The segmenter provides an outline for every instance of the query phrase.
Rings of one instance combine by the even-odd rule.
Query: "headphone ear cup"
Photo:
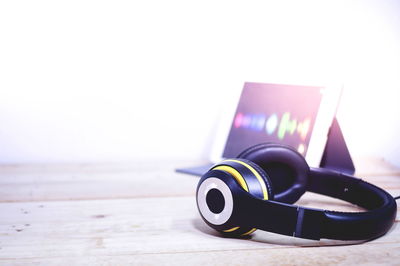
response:
[[[249,193],[253,196],[261,200],[273,200],[274,198],[273,190],[271,182],[268,176],[263,169],[254,163],[248,160],[244,159],[238,159],[229,159],[225,160],[218,164],[212,167],[211,170],[215,170],[222,171],[229,174],[238,184],[241,188]],[[227,237],[241,237],[246,236],[250,234],[256,230],[256,228],[245,227],[238,225],[233,227],[225,228],[222,230],[217,230]]]
[[[263,143],[250,147],[239,154],[238,158],[242,159],[246,159],[254,163],[265,171],[270,179],[274,187],[274,200],[291,204],[297,201],[305,192],[310,169],[303,156],[289,146],[272,143]]]

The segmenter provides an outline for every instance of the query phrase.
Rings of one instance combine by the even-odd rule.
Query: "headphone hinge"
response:
[[[324,221],[325,219],[325,215],[323,211],[307,208],[298,207],[297,210],[298,215],[297,216],[297,221],[293,236],[303,238],[311,239],[316,240],[320,240]]]

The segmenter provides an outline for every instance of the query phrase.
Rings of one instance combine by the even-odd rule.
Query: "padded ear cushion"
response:
[[[251,161],[241,158],[240,160],[244,162],[245,162],[252,167],[259,173],[263,180],[266,186],[266,188],[268,192],[268,200],[274,200],[274,192],[272,183],[270,179],[264,170],[255,163]]]
[[[294,203],[305,193],[309,171],[310,171],[309,167],[303,156],[292,148],[286,145],[271,143],[263,143],[251,147],[239,154],[238,158],[250,160],[263,169],[269,177],[274,187],[274,200],[287,203]]]

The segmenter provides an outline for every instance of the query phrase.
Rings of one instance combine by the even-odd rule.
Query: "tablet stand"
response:
[[[349,174],[354,174],[355,168],[338,122],[335,116],[333,121],[328,134],[328,139],[324,151],[323,156],[321,160],[320,167],[325,168],[331,169]],[[200,176],[206,172],[212,167],[213,163],[208,163],[210,164],[195,167],[176,169],[177,172],[195,175]]]
[[[343,172],[350,174],[354,174],[355,168],[348,149],[340,127],[336,117],[335,117],[333,121],[328,134],[328,138],[320,165],[320,167],[325,168],[331,169]]]

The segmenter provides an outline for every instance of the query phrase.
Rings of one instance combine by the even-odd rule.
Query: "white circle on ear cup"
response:
[[[210,223],[216,225],[220,225],[225,223],[230,217],[232,213],[233,209],[233,197],[231,191],[227,185],[223,181],[217,178],[211,177],[203,181],[198,190],[197,197],[197,202],[199,210],[204,218]],[[219,190],[222,194],[224,198],[225,202],[223,209],[220,213],[215,213],[210,210],[207,204],[206,199],[207,194],[211,189],[215,189]]]

